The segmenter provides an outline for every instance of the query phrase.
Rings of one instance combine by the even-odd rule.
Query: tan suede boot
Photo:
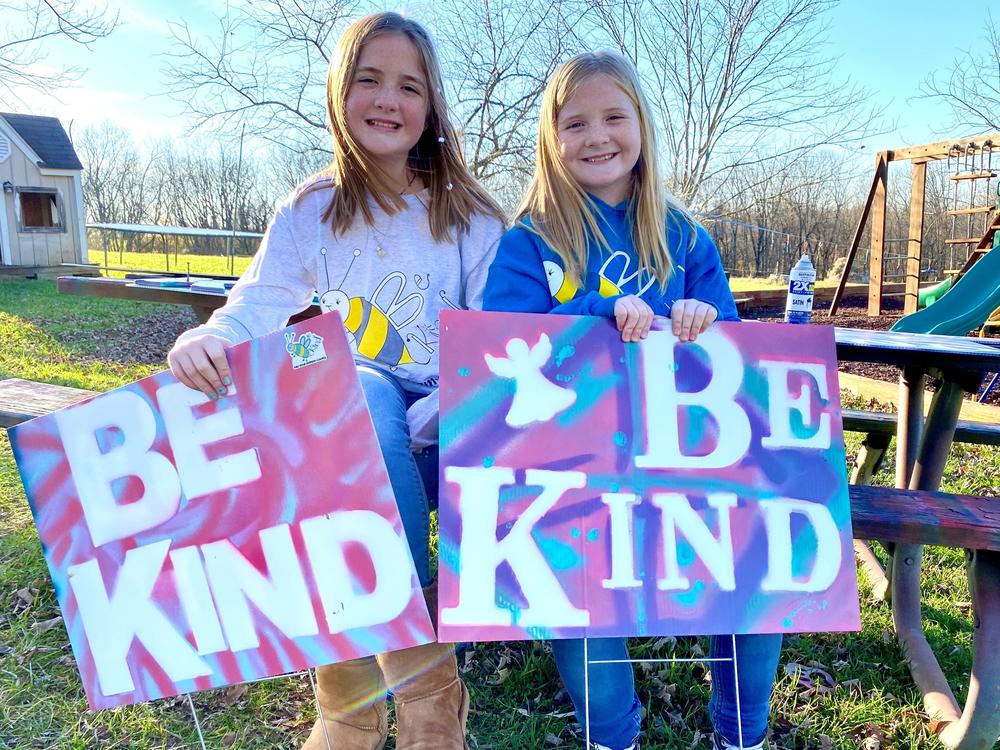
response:
[[[377,657],[385,679],[394,696],[397,725],[396,750],[469,750],[465,740],[465,730],[469,707],[469,694],[458,673],[456,656],[452,644],[432,643],[404,650],[382,654]],[[432,619],[436,620],[437,605],[436,586],[424,590]]]
[[[379,665],[373,656],[316,668],[318,704],[317,721],[301,750],[382,750],[387,738],[387,720],[385,700],[385,685]]]
[[[394,697],[397,723],[397,735],[396,746],[398,750],[466,750],[465,729],[469,706],[468,691],[458,675],[456,658],[452,644],[433,644],[379,655],[378,659]]]

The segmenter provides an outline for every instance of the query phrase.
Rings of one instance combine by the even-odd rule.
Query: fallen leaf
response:
[[[53,652],[59,650],[55,648],[43,646],[31,647],[27,649],[19,655],[17,660],[19,665],[31,660],[35,655]]]
[[[34,632],[43,632],[51,629],[62,622],[62,616],[57,616],[50,619],[36,622],[31,625],[30,629]]]
[[[675,649],[677,641],[676,637],[672,636],[658,638],[652,645],[652,651],[657,653],[668,647],[671,652]]]
[[[248,689],[248,684],[241,683],[225,689],[217,699],[217,703],[223,706],[232,706],[244,697]]]

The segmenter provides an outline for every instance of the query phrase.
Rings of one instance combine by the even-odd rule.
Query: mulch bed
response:
[[[198,325],[198,320],[189,307],[176,305],[163,311],[144,315],[140,318],[130,319],[116,326],[96,331],[70,331],[59,337],[63,343],[78,346],[85,344],[88,352],[97,359],[112,362],[160,365],[165,368],[167,355],[179,335],[183,332]]]

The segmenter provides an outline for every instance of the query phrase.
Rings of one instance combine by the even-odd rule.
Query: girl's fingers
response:
[[[213,369],[219,379],[217,386],[219,396],[226,395],[228,388],[232,383],[232,378],[227,359],[225,355],[225,348],[221,342],[215,341],[205,346],[205,351]]]
[[[199,387],[208,397],[213,399],[225,394],[226,390],[222,380],[205,347],[196,347],[190,354],[189,362],[191,366],[188,371],[195,369],[200,383]]]
[[[718,310],[711,304],[691,299],[683,299],[675,302],[671,309],[672,329],[675,336],[683,342],[696,340],[697,336],[705,331],[718,317]]]
[[[709,328],[718,318],[718,311],[714,305],[706,304],[705,307],[705,318],[700,330],[699,333],[703,332]]]
[[[647,304],[642,312],[638,333],[640,339],[646,339],[650,330],[654,317],[652,309]]]
[[[709,310],[712,307],[708,305],[699,305],[695,307],[690,334],[690,341],[695,341],[700,333],[706,329],[709,323],[707,320]]]
[[[171,372],[181,383],[190,388],[198,390],[198,388],[191,379],[186,369],[184,362],[187,357],[183,352],[173,348],[168,354],[167,361]]]
[[[620,300],[616,303],[615,310],[615,314],[616,324],[619,331],[623,331],[627,318],[627,310],[622,300]]]
[[[683,318],[687,300],[682,299],[676,301],[671,308],[671,322],[672,332],[676,337],[680,338],[682,330]]]
[[[636,340],[635,333],[640,318],[639,311],[633,305],[629,304],[627,308],[626,322],[622,330],[622,340],[626,342],[631,342]]]
[[[228,388],[232,383],[232,376],[225,354],[225,341],[216,336],[206,335],[193,339],[175,347],[170,351],[167,358],[169,367],[177,379],[188,387],[201,391],[211,399],[217,399],[227,394]]]
[[[647,337],[654,316],[652,309],[645,301],[633,295],[629,295],[619,299],[615,306],[615,317],[624,342],[637,342]]]
[[[682,320],[680,340],[686,342],[691,340],[691,334],[697,306],[689,304],[685,306]]]
[[[189,355],[182,355],[177,358],[177,368],[181,371],[174,370],[174,373],[182,383],[191,388],[202,392],[211,399],[217,398],[215,388],[204,376],[201,371],[195,364]]]
[[[618,330],[621,332],[623,341],[628,341],[629,339],[631,325],[630,320],[632,313],[632,307],[630,297],[622,297],[615,303],[615,314]]]

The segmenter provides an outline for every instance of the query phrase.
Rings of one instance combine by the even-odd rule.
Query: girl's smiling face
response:
[[[639,158],[641,147],[639,115],[631,99],[613,79],[603,74],[598,74],[585,81],[567,100],[557,116],[556,127],[561,161],[580,188],[611,205],[621,203],[629,194],[633,170]]]
[[[394,178],[406,180],[406,163],[409,152],[416,145],[427,125],[428,109],[428,86],[421,57],[415,45],[402,33],[386,33],[378,36],[365,43],[359,55],[353,79],[350,83],[345,102],[345,116],[351,136]]]

